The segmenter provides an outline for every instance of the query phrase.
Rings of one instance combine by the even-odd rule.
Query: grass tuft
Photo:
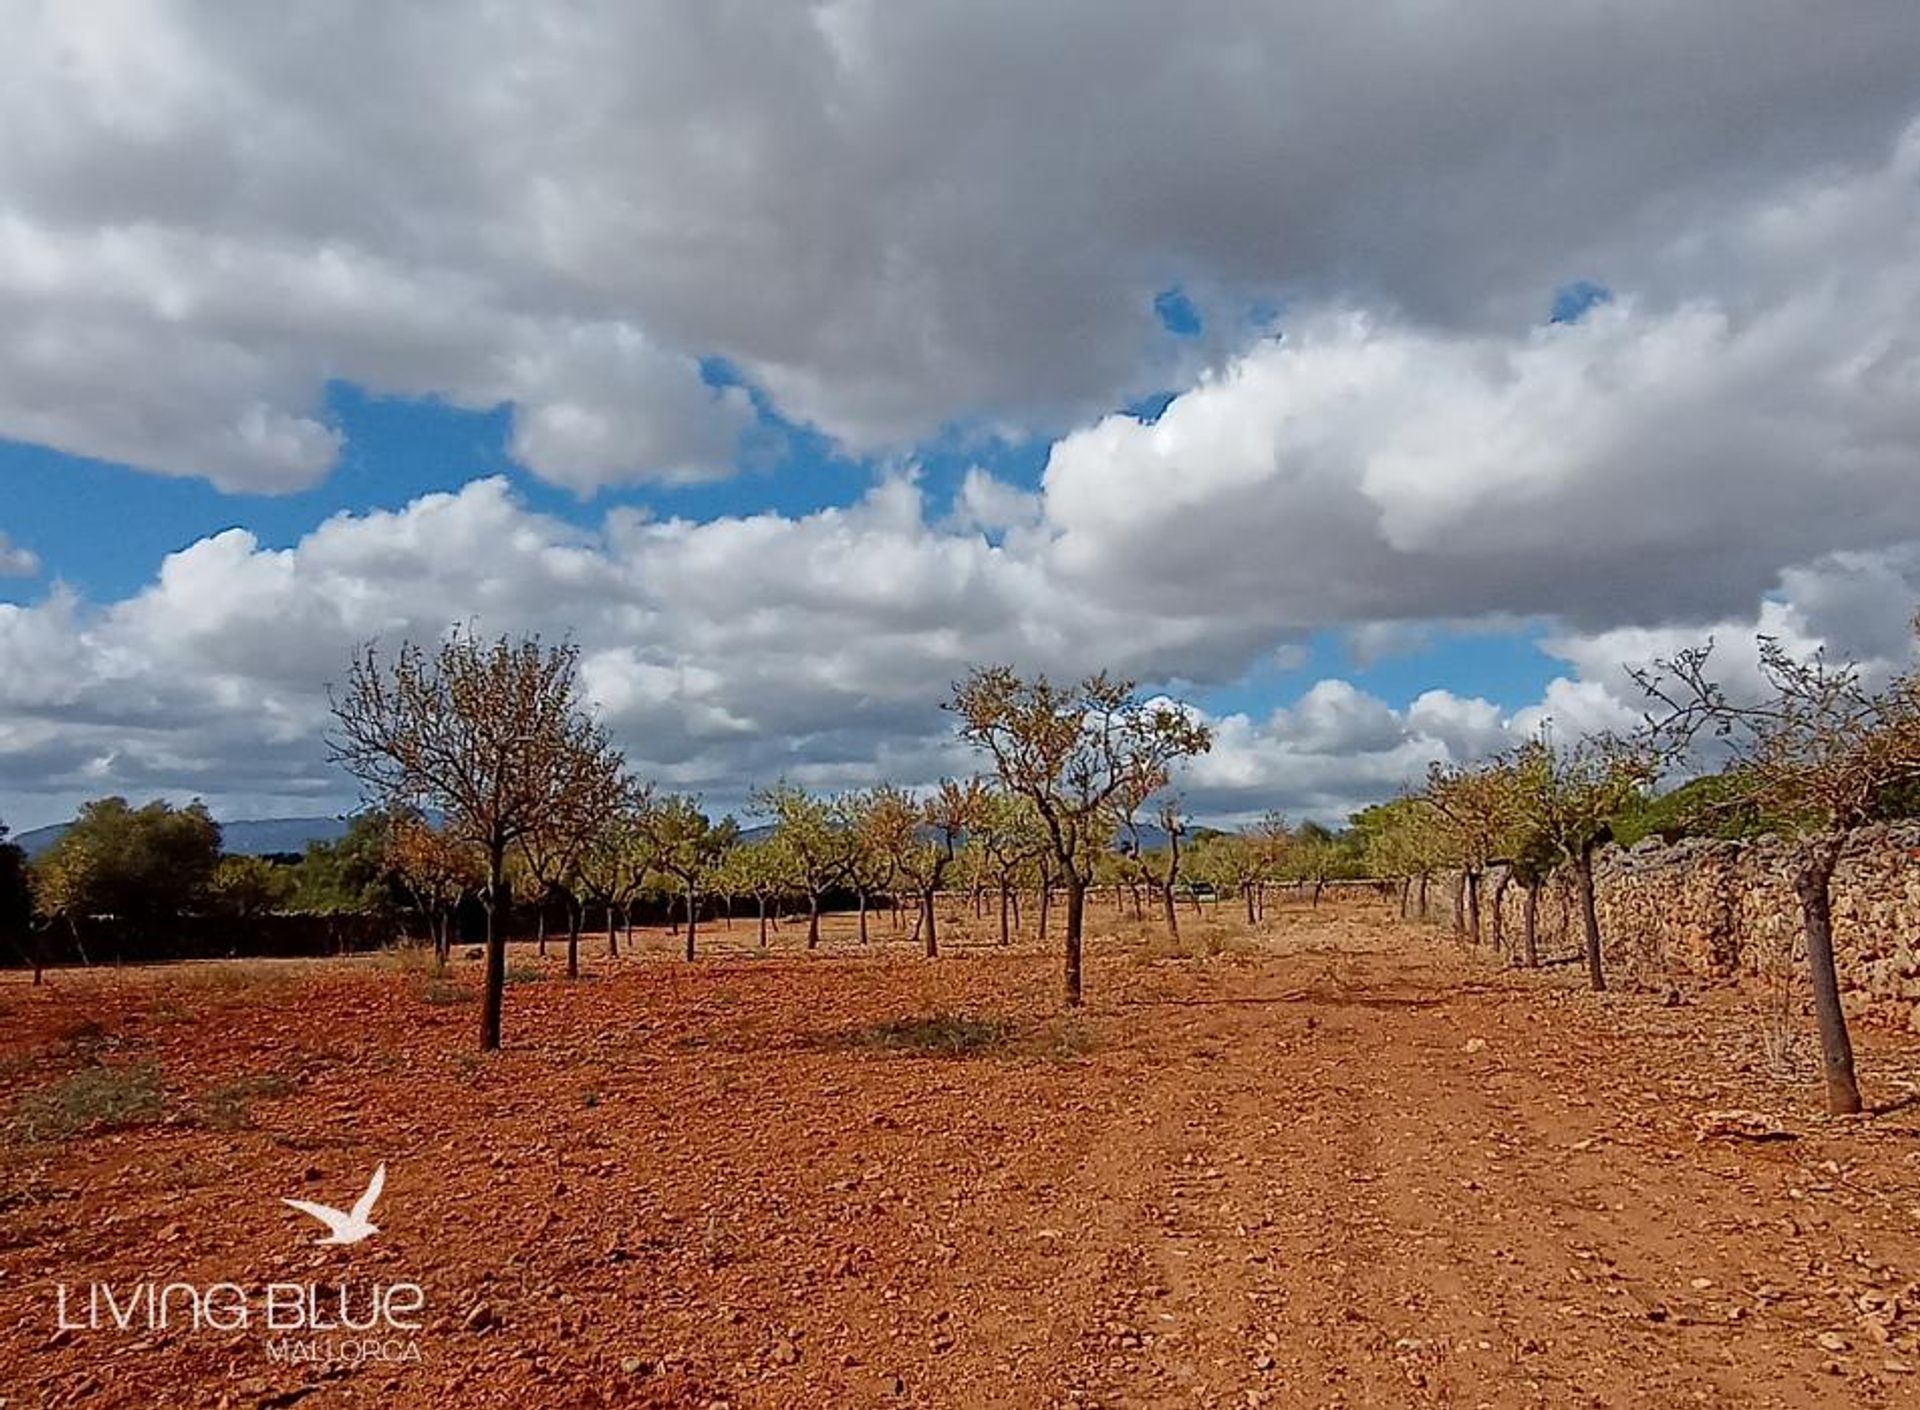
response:
[[[199,1102],[195,1115],[200,1124],[215,1130],[232,1131],[252,1126],[251,1105],[256,1099],[284,1096],[292,1090],[293,1082],[279,1074],[260,1074],[247,1077],[210,1089]]]
[[[92,1132],[144,1124],[161,1119],[164,1107],[159,1067],[151,1061],[124,1066],[88,1066],[46,1087],[25,1094],[16,1102],[14,1116],[19,1133],[29,1141],[58,1140]]]
[[[1010,1019],[943,1012],[928,1015],[897,1019],[856,1030],[847,1039],[849,1046],[929,1056],[961,1056],[1003,1048],[1018,1034],[1018,1025]]]

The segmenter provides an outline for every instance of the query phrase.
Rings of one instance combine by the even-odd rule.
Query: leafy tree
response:
[[[1507,771],[1514,783],[1514,820],[1509,824],[1508,851],[1523,853],[1542,844],[1571,867],[1579,897],[1589,984],[1595,991],[1606,988],[1594,887],[1593,852],[1612,837],[1610,820],[1640,797],[1656,775],[1650,755],[1627,741],[1598,736],[1570,747],[1558,746],[1545,734],[1516,750]]]
[[[845,794],[833,802],[834,820],[843,841],[844,878],[856,895],[859,940],[862,945],[869,944],[869,911],[871,898],[890,889],[898,876],[895,861],[877,824],[878,795],[873,789]]]
[[[403,814],[391,820],[385,830],[387,851],[385,863],[428,926],[438,961],[445,962],[450,952],[452,920],[461,901],[485,884],[484,864],[471,844],[419,816]]]
[[[729,854],[729,863],[739,885],[754,898],[757,906],[760,947],[765,948],[768,936],[768,904],[800,888],[790,852],[774,837],[764,837],[735,848]]]
[[[579,861],[578,874],[587,894],[607,908],[608,957],[618,957],[618,941],[615,923],[616,914],[631,939],[633,905],[642,895],[657,859],[653,838],[646,824],[652,800],[649,791],[641,788],[609,816],[595,832]]]
[[[216,865],[209,886],[209,899],[217,909],[238,917],[251,918],[284,909],[297,895],[299,880],[295,868],[275,863],[263,857],[230,855],[222,857]]]
[[[1165,785],[1173,762],[1209,750],[1211,733],[1178,704],[1140,699],[1133,683],[1099,674],[1073,685],[1058,685],[1041,676],[1026,680],[1005,666],[978,669],[955,687],[947,706],[958,717],[960,738],[991,756],[1004,789],[1027,799],[1040,817],[1056,873],[1066,887],[1065,996],[1069,1007],[1082,1003],[1082,956],[1085,898],[1096,858],[1111,840],[1119,801]]]
[[[1232,891],[1243,902],[1249,926],[1257,923],[1256,888],[1265,871],[1265,859],[1254,839],[1244,833],[1218,833],[1200,840],[1192,850],[1189,867],[1194,876],[1213,885],[1217,894]]]
[[[757,795],[758,810],[773,819],[777,843],[786,851],[792,870],[809,902],[807,946],[814,949],[819,943],[819,918],[823,896],[846,880],[850,854],[850,838],[830,802],[785,781]]]
[[[393,820],[383,811],[365,810],[349,818],[345,833],[335,841],[310,841],[296,869],[296,891],[291,903],[296,910],[314,913],[375,913],[396,910],[402,899],[399,884],[389,860],[389,830]]]
[[[1779,822],[1765,818],[1742,794],[1737,780],[1706,773],[1658,795],[1638,794],[1610,821],[1615,843],[1628,848],[1652,835],[1671,843],[1687,837],[1704,837],[1722,840],[1743,840],[1780,830]]]
[[[702,885],[722,864],[727,853],[738,843],[739,828],[730,816],[716,824],[700,809],[697,799],[675,795],[657,801],[646,812],[643,824],[653,841],[655,868],[677,882],[686,905],[685,959],[690,962],[696,958],[696,936],[699,898]]]
[[[1727,690],[1711,674],[1712,641],[1635,673],[1652,706],[1649,734],[1675,760],[1690,757],[1703,735],[1731,760],[1724,771],[1728,802],[1777,821],[1793,842],[1794,886],[1800,903],[1830,1113],[1855,1114],[1863,1108],[1834,958],[1831,883],[1848,831],[1874,818],[1889,795],[1920,781],[1920,673],[1909,670],[1876,691],[1865,682],[1857,664],[1829,662],[1822,653],[1798,659],[1774,638],[1760,637],[1760,692],[1753,698]]]
[[[1450,864],[1459,869],[1464,904],[1456,909],[1456,930],[1477,945],[1482,939],[1480,884],[1487,869],[1508,852],[1517,806],[1514,774],[1504,761],[1495,760],[1470,766],[1436,762],[1429,767],[1426,789],[1420,796],[1436,815],[1438,831]]]
[[[916,799],[898,788],[877,789],[873,802],[876,832],[894,862],[898,874],[919,900],[919,928],[928,957],[937,957],[936,899],[966,833],[978,815],[987,793],[978,779],[962,782],[946,779],[925,799]]]
[[[135,810],[121,797],[109,797],[84,804],[75,821],[36,864],[39,901],[48,914],[63,916],[73,925],[87,916],[114,915],[144,929],[200,907],[206,900],[220,854],[220,829],[200,801],[179,809],[159,799]]]
[[[486,973],[479,1039],[483,1050],[499,1049],[505,979],[504,886],[509,850],[568,815],[582,797],[599,796],[624,765],[579,699],[578,650],[570,644],[549,647],[537,638],[483,642],[457,631],[430,655],[413,643],[404,644],[389,666],[370,643],[353,659],[345,691],[329,698],[337,727],[330,744],[332,754],[385,809],[429,809],[442,815],[448,832],[478,849],[484,861],[487,917]]]
[[[31,874],[24,851],[18,845],[6,840],[10,833],[4,823],[0,823],[0,935],[32,968],[35,986],[43,982],[41,955],[32,933],[34,902]]]
[[[559,899],[568,920],[567,973],[570,980],[579,978],[579,946],[590,883],[586,875],[589,855],[608,828],[634,801],[637,793],[622,766],[585,775],[564,796],[541,823],[520,837],[520,852],[543,900]]]
[[[971,842],[978,847],[983,863],[994,879],[998,893],[999,941],[1003,946],[1010,943],[1017,879],[1023,871],[1033,865],[1045,849],[1045,837],[1030,800],[999,790],[984,792],[974,813]]]

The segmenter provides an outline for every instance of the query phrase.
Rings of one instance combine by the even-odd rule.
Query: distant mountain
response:
[[[345,834],[347,823],[343,818],[330,816],[238,820],[222,823],[223,848],[230,855],[300,854],[310,842],[336,840]],[[45,852],[64,834],[70,824],[60,823],[24,832],[13,838],[31,858]]]

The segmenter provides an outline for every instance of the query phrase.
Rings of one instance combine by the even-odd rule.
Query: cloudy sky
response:
[[[0,819],[27,828],[104,792],[208,798],[225,817],[344,809],[354,791],[324,760],[325,691],[359,640],[434,637],[453,624],[574,636],[594,701],[643,772],[724,805],[781,774],[823,788],[960,769],[936,703],[972,662],[1066,673],[1109,666],[1193,699],[1218,722],[1219,747],[1184,783],[1202,813],[1335,817],[1416,777],[1430,758],[1480,754],[1550,718],[1566,734],[1636,717],[1622,665],[1713,632],[1732,642],[1764,629],[1869,659],[1902,659],[1920,584],[1920,6],[1909,0],[1401,0],[1397,3],[863,0],[538,5],[4,3],[0,72]]]

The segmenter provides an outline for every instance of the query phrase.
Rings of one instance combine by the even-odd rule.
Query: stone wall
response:
[[[1692,839],[1669,845],[1652,838],[1630,849],[1606,848],[1596,858],[1597,907],[1610,971],[1649,982],[1677,973],[1722,977],[1790,972],[1804,961],[1798,901],[1792,889],[1791,843],[1769,836],[1746,843]],[[1920,823],[1863,828],[1849,841],[1833,881],[1833,911],[1837,965],[1850,1013],[1920,1028]],[[1552,962],[1581,951],[1579,914],[1571,876],[1557,875],[1542,892],[1538,913],[1539,951]],[[1497,869],[1482,880],[1483,929],[1490,939],[1496,922],[1492,898],[1499,893],[1498,927],[1503,944],[1517,948],[1522,931],[1523,890]],[[1433,919],[1451,924],[1457,888],[1452,879],[1436,878],[1429,891]]]

